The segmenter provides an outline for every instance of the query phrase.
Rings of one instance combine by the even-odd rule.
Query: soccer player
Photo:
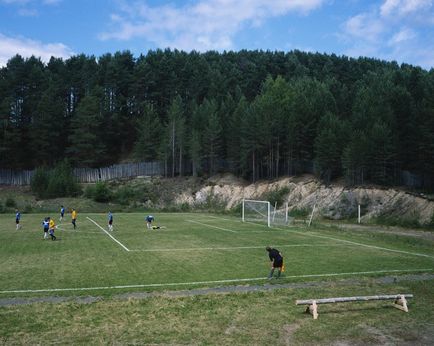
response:
[[[154,217],[152,215],[148,215],[148,217],[147,215],[145,219],[146,221],[147,227],[148,229],[152,229],[152,222],[154,221]]]
[[[48,238],[49,226],[49,219],[51,218],[47,217],[42,221],[44,222],[42,222],[44,233],[44,240]]]
[[[72,222],[74,230],[75,228],[76,230],[76,225],[77,213],[75,209],[73,207],[71,214]]]
[[[60,220],[58,221],[62,222],[64,216],[65,210],[64,206],[62,204],[60,211]]]
[[[49,233],[51,237],[52,241],[56,240],[56,236],[54,235],[54,231],[56,226],[55,225],[54,219],[51,219],[50,217],[49,224]]]
[[[275,249],[268,246],[267,245],[266,250],[268,252],[269,258],[271,262],[271,271],[268,277],[268,279],[272,279],[273,277],[274,272],[275,268],[278,268],[278,273],[277,278],[279,278],[281,274],[283,265],[283,257],[281,253],[276,249]]]
[[[111,211],[109,211],[108,218],[108,229],[109,231],[113,231],[113,213],[112,215]]]
[[[16,211],[16,230],[20,229],[21,227],[20,223],[21,215],[19,211],[18,210],[17,208]]]

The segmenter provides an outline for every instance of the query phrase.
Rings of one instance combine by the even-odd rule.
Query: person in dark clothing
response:
[[[283,265],[283,257],[281,253],[276,249],[272,248],[268,246],[267,248],[266,246],[266,251],[268,252],[269,258],[271,262],[271,270],[268,279],[272,279],[274,272],[275,268],[278,268],[278,271],[277,278],[279,278],[281,274]]]
[[[44,240],[48,238],[49,226],[49,222],[50,218],[48,217],[46,217],[43,221],[42,223],[44,232]]]

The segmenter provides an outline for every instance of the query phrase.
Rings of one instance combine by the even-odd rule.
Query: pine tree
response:
[[[138,123],[138,133],[134,148],[134,156],[136,160],[151,161],[157,160],[162,137],[162,126],[157,114],[151,104],[143,104],[143,114]]]
[[[209,165],[209,172],[212,176],[216,172],[218,161],[220,157],[220,153],[222,146],[221,141],[222,143],[222,128],[220,123],[220,119],[217,112],[217,107],[214,102],[210,102],[210,106],[209,108],[210,112],[208,115],[208,122],[206,130],[204,137],[205,151],[205,155],[208,161]]]
[[[318,134],[315,139],[315,161],[318,172],[321,178],[328,182],[333,178],[338,176],[342,173],[341,164],[341,159],[345,143],[347,143],[346,133],[347,129],[345,125],[337,116],[332,113],[326,113],[320,120],[318,126]]]
[[[106,153],[101,134],[101,127],[102,119],[100,106],[98,97],[94,95],[91,95],[84,97],[77,107],[76,115],[71,119],[71,133],[69,137],[70,145],[67,150],[70,160],[77,165],[89,167],[97,166],[102,162],[104,162]]]
[[[56,91],[52,88],[48,88],[43,94],[35,112],[31,128],[32,143],[32,147],[35,148],[34,157],[34,165],[37,166],[45,165],[49,166],[56,162],[63,153],[63,149],[62,145],[64,141],[62,135],[64,130],[65,122],[64,110],[62,100],[56,95]]]
[[[176,167],[178,163],[178,171],[182,176],[182,162],[185,149],[185,127],[184,106],[181,97],[177,96],[172,102],[169,109],[168,114],[168,124],[166,130],[169,140],[168,144],[170,145],[169,151],[172,165],[171,172],[172,177],[175,177]]]

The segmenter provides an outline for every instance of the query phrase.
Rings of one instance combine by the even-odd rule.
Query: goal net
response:
[[[270,202],[266,201],[249,200],[243,199],[242,206],[242,221],[244,222],[248,221],[253,222],[257,222],[266,223],[270,228],[271,224],[271,207]]]
[[[243,199],[242,208],[242,222],[252,222],[265,223],[270,228],[272,224],[277,225],[285,225],[289,223],[288,212],[288,207],[287,203],[283,208],[279,209],[278,210],[277,205],[271,205],[269,201],[249,200]]]

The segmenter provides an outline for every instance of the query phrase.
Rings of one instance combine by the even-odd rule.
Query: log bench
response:
[[[386,295],[366,296],[346,297],[326,298],[318,299],[296,300],[296,305],[308,305],[306,309],[306,313],[312,314],[313,318],[316,319],[318,318],[318,304],[342,303],[347,302],[369,301],[378,300],[394,300],[393,306],[403,311],[408,312],[407,299],[409,298],[413,298],[413,294],[398,294],[394,295]]]

